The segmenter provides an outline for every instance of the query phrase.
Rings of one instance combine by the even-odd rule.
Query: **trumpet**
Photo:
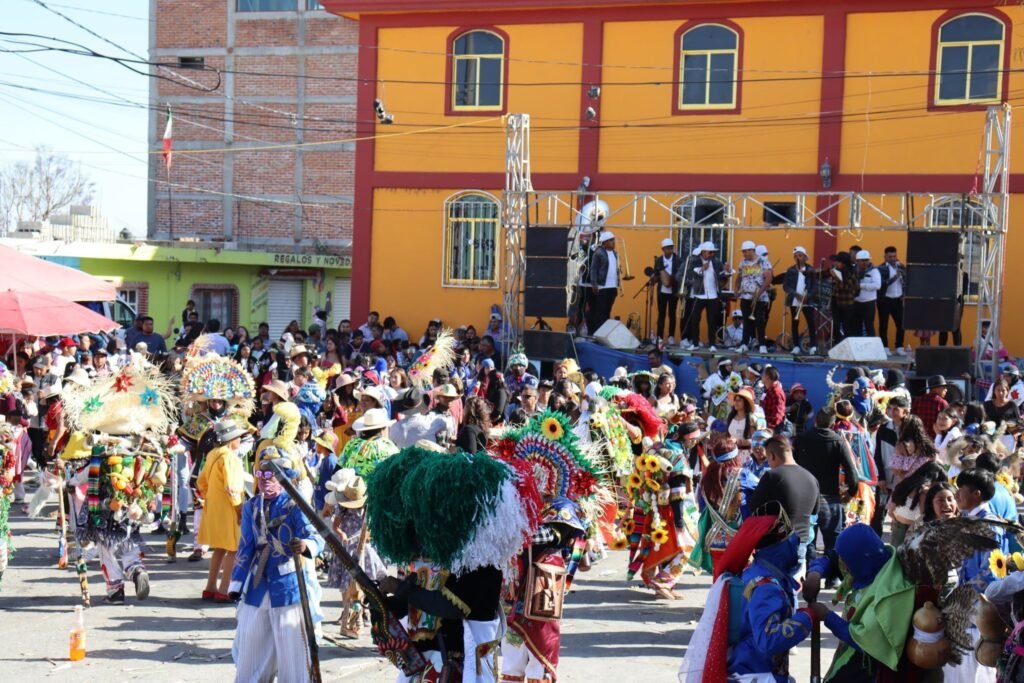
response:
[[[621,239],[623,250],[623,260],[625,273],[622,279],[625,281],[630,281],[636,278],[631,272],[627,245],[626,240]]]

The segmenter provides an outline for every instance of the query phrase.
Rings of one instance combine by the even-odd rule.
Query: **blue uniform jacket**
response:
[[[796,543],[777,545],[759,552],[754,561],[743,573],[740,579],[743,585],[742,618],[737,642],[729,649],[728,670],[730,674],[772,673],[776,681],[783,683],[788,680],[788,653],[812,632],[813,618],[807,609],[795,611],[795,581],[775,568],[786,563],[781,560],[784,553],[795,553]],[[739,606],[730,605],[730,613]]]
[[[324,549],[324,542],[287,494],[283,492],[263,506],[263,497],[258,495],[247,502],[243,507],[241,523],[241,537],[232,574],[230,592],[243,592],[243,599],[246,604],[258,607],[268,591],[272,608],[298,604],[300,599],[293,558],[289,545],[293,538],[305,539],[315,545],[314,556]],[[263,550],[267,548],[267,558],[258,584],[257,575]]]

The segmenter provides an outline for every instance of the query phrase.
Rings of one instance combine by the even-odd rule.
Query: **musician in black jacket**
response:
[[[667,343],[672,346],[675,342],[676,314],[678,302],[678,274],[682,267],[682,260],[674,253],[674,241],[670,238],[666,238],[661,241],[662,255],[655,256],[651,280],[652,286],[657,286],[657,339],[665,339],[664,335],[666,318],[668,322],[668,334]]]
[[[819,273],[811,268],[807,263],[808,255],[804,246],[796,246],[793,250],[794,264],[786,271],[783,281],[783,287],[785,295],[785,303],[789,307],[792,345],[792,354],[800,354],[799,316],[801,311],[806,322],[810,346],[814,346],[815,334],[814,311],[818,304]]]

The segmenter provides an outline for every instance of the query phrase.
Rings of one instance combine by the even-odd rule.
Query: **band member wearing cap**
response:
[[[855,298],[854,313],[853,336],[875,336],[875,320],[877,296],[882,284],[878,269],[871,262],[871,254],[864,249],[857,253],[857,275],[859,282],[859,292]]]
[[[715,257],[718,248],[709,240],[700,245],[700,258],[686,274],[687,288],[694,300],[692,313],[690,317],[688,337],[695,345],[699,346],[701,314],[706,312],[708,346],[714,345],[717,332],[721,325],[721,304],[719,296],[722,287],[732,274],[731,270],[727,271],[722,261]]]
[[[802,246],[796,246],[793,250],[794,265],[789,268],[784,275],[783,286],[785,301],[790,313],[790,332],[792,343],[792,352],[795,356],[801,352],[799,328],[801,310],[806,323],[810,347],[814,346],[815,335],[814,312],[817,306],[819,272],[815,271],[807,264],[808,256],[806,249]]]
[[[608,231],[603,231],[598,238],[599,246],[595,249],[590,262],[590,278],[593,297],[589,311],[588,330],[592,336],[610,317],[613,305],[618,294],[619,282],[619,263],[618,256],[615,250],[615,235]]]
[[[670,237],[661,241],[662,255],[654,257],[654,270],[650,281],[658,286],[657,295],[657,335],[659,339],[664,339],[665,326],[666,318],[668,323],[668,334],[667,343],[672,346],[675,342],[676,314],[678,302],[678,280],[677,276],[682,266],[681,261],[674,252],[674,243]]]
[[[766,318],[768,302],[768,290],[771,285],[771,270],[764,267],[764,261],[756,252],[757,246],[753,241],[747,240],[741,244],[742,259],[739,263],[735,288],[739,293],[744,327],[744,344],[750,346],[765,346],[767,342],[761,333],[764,327],[763,322]],[[767,349],[761,349],[762,353]]]

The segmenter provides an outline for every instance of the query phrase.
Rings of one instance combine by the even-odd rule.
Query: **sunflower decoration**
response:
[[[1008,558],[1001,550],[996,549],[991,552],[989,560],[989,567],[995,578],[999,579],[1006,578],[1008,571]]]
[[[638,489],[644,485],[644,479],[638,472],[634,472],[629,475],[627,482],[627,488],[632,489]]]
[[[625,550],[628,546],[628,540],[626,536],[616,536],[613,540],[611,546],[612,550]]]
[[[1004,472],[999,472],[996,476],[996,480],[1003,485],[1009,489],[1011,489],[1013,482],[1011,478],[1008,473]]]
[[[655,546],[656,549],[669,541],[669,534],[663,523],[653,529],[650,535],[651,541]]]
[[[632,518],[626,518],[621,524],[620,528],[623,535],[627,537],[633,534],[635,530],[635,520]]]
[[[563,437],[565,433],[565,429],[559,418],[554,415],[550,415],[541,420],[541,433],[552,441],[560,441]]]
[[[1010,558],[1014,567],[1015,567],[1016,571],[1024,571],[1024,553],[1018,552],[1013,552]]]
[[[642,464],[641,469],[648,473],[655,473],[659,471],[661,467],[658,457],[652,454],[649,454],[642,456]]]
[[[644,485],[653,492],[658,492],[661,488],[661,481],[653,478],[647,478]]]

